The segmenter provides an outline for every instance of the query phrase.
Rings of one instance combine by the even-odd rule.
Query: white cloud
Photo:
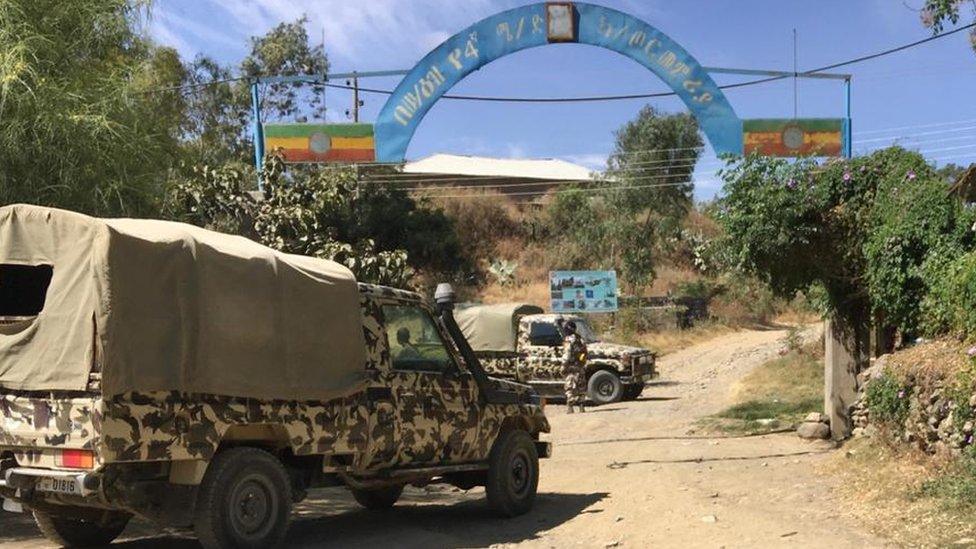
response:
[[[560,155],[558,158],[593,169],[601,171],[606,168],[606,163],[608,155],[605,153],[586,153],[582,154]]]
[[[212,21],[183,25],[176,22],[175,5],[161,2],[153,7],[156,15],[152,24],[154,34],[162,41],[170,43],[182,40],[184,47],[190,34],[200,53],[207,53],[207,44],[235,44],[243,50],[248,37],[262,34],[279,23],[293,21],[303,15],[307,15],[310,40],[318,43],[324,31],[326,50],[339,70],[355,68],[368,70],[374,68],[409,67],[427,52],[454,33],[484,17],[513,5],[515,0],[470,0],[446,2],[434,0],[202,0],[214,17]]]

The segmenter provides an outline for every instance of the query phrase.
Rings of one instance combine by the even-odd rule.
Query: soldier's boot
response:
[[[585,407],[584,403],[580,403],[579,406],[579,412],[581,413],[585,413]]]
[[[574,408],[572,404],[567,404],[567,414],[573,414],[574,412]]]

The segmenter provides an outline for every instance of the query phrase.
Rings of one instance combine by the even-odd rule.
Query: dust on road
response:
[[[755,367],[776,356],[784,331],[760,330],[735,333],[666,356],[660,361],[661,381],[648,388],[641,400],[595,408],[584,414],[566,415],[559,405],[546,409],[553,426],[554,458],[543,461],[537,507],[526,516],[508,520],[494,519],[485,505],[481,488],[467,492],[448,487],[408,488],[400,504],[386,513],[361,510],[344,489],[313,490],[310,498],[299,505],[287,542],[294,547],[334,546],[475,547],[512,544],[551,547],[757,547],[761,546],[848,547],[884,546],[890,543],[858,530],[831,493],[831,478],[816,474],[817,465],[833,450],[833,444],[804,442],[791,433],[755,437],[714,438],[697,433],[694,421],[728,406],[733,384]],[[175,532],[155,537],[151,526],[134,522],[119,547],[198,547],[188,535]],[[7,514],[0,519],[0,543],[14,547],[49,547],[26,518]]]

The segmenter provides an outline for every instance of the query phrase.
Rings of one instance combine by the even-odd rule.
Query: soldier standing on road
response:
[[[567,406],[567,413],[574,413],[574,406],[578,406],[581,413],[585,412],[586,386],[586,377],[587,347],[583,339],[577,332],[575,321],[569,320],[562,325],[565,337],[563,347],[563,363],[565,378],[565,383],[564,387]]]

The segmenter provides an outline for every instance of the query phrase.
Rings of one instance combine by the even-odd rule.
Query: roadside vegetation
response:
[[[803,345],[797,331],[791,330],[783,341],[781,356],[767,362],[745,376],[731,389],[735,403],[714,416],[702,419],[701,425],[707,429],[734,434],[756,434],[784,429],[791,429],[810,412],[821,412],[823,405],[824,371],[823,366],[823,347],[820,341]]]
[[[822,474],[832,476],[847,513],[870,530],[909,547],[970,547],[976,544],[976,527],[971,519],[976,509],[976,470],[970,461],[934,460],[928,454],[900,445],[885,444],[871,439],[857,439],[849,443],[824,466]]]

